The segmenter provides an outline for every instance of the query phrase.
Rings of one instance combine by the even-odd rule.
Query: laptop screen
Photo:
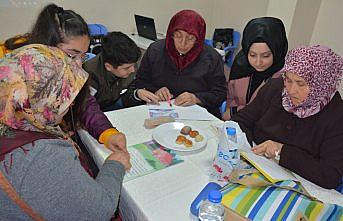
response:
[[[147,17],[138,15],[135,14],[135,19],[138,35],[149,39],[154,41],[157,40],[155,25],[154,20],[155,19]]]

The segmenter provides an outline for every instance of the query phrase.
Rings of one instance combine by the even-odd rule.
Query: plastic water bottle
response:
[[[236,129],[231,127],[227,127],[226,129],[228,138],[229,140],[235,143],[237,143],[237,140]]]
[[[236,168],[238,167],[240,158],[239,153],[237,148],[238,146],[237,142],[237,138],[236,129],[231,127],[227,127],[226,129],[227,135],[228,140],[232,142],[229,142],[230,146],[228,152],[229,152],[228,156],[230,156],[230,164],[234,167],[232,168]]]
[[[200,204],[199,211],[199,220],[202,221],[223,221],[224,219],[225,211],[224,207],[221,203],[222,195],[220,191],[216,190],[212,190],[208,195],[208,199],[204,201]]]

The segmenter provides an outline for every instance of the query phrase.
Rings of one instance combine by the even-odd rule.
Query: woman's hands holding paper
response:
[[[152,103],[157,104],[159,103],[159,97],[153,93],[145,89],[139,89],[138,88],[137,93],[138,98],[148,103]]]
[[[282,143],[279,143],[275,141],[269,140],[266,141],[252,148],[252,150],[255,154],[259,155],[263,155],[268,158],[273,158],[278,157],[281,152],[283,145]]]

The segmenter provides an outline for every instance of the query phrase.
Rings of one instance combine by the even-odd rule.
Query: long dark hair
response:
[[[54,4],[50,4],[44,7],[38,16],[36,21],[31,31],[28,33],[8,39],[5,43],[5,47],[12,50],[28,44],[42,44],[56,47],[60,43],[67,42],[69,38],[79,36],[89,36],[88,26],[84,19],[78,14],[71,10],[66,10]],[[72,117],[70,111],[65,117],[66,122],[70,122],[75,121],[76,125],[82,126],[81,120],[82,112],[84,112],[90,95],[89,88],[89,81],[87,81],[76,98],[73,107],[74,112]]]

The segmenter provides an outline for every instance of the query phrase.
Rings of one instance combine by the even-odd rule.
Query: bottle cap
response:
[[[236,129],[231,127],[227,127],[226,129],[227,133],[227,135],[232,135],[232,136],[236,135]]]
[[[216,190],[212,190],[209,194],[208,196],[208,200],[211,202],[216,203],[220,203],[222,199],[222,193],[220,191]]]

